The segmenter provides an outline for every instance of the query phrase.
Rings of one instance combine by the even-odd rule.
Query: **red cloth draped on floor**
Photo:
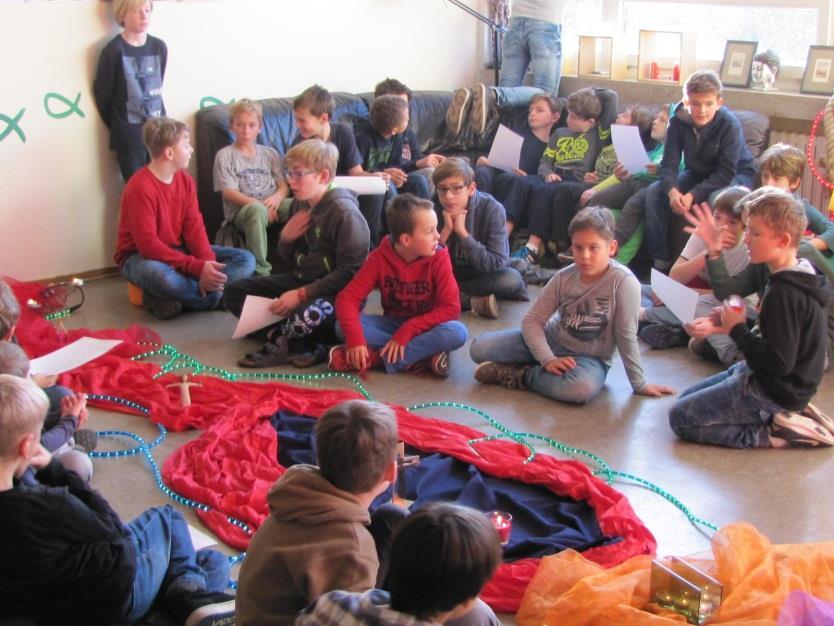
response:
[[[167,386],[179,382],[179,375],[169,374],[153,379],[160,369],[156,363],[131,361],[129,357],[153,348],[139,342],[160,341],[152,331],[135,325],[126,330],[72,331],[62,334],[35,312],[23,306],[17,337],[29,356],[40,356],[83,336],[124,339],[125,343],[106,355],[61,376],[60,382],[74,390],[130,399],[150,409],[152,420],[174,430],[206,429],[201,436],[176,450],[163,464],[164,482],[182,495],[213,507],[214,511],[197,513],[224,542],[244,550],[250,537],[226,518],[230,515],[256,529],[267,514],[266,492],[285,469],[277,463],[277,437],[268,417],[281,408],[297,414],[319,417],[332,405],[361,395],[352,391],[293,386],[272,382],[234,382],[210,376],[190,376],[192,406],[180,408],[179,388]],[[532,463],[524,464],[529,452],[523,445],[504,440],[476,443],[477,452],[466,442],[484,435],[475,429],[443,420],[421,417],[396,406],[401,439],[423,452],[441,452],[474,465],[491,475],[544,486],[558,494],[588,501],[595,510],[603,533],[624,540],[590,549],[583,556],[608,568],[636,555],[653,554],[657,545],[652,535],[635,514],[625,496],[592,475],[584,464],[538,454]],[[498,611],[515,612],[540,559],[525,559],[502,565],[481,596]],[[39,293],[39,286],[9,281],[22,303]],[[129,411],[123,407],[107,404],[107,409]]]

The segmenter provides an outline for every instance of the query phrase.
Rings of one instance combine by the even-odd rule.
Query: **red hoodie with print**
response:
[[[448,248],[439,245],[434,255],[421,257],[407,264],[394,250],[390,237],[385,237],[378,247],[370,253],[366,261],[352,280],[339,294],[336,300],[336,311],[338,320],[345,334],[348,349],[366,344],[360,318],[360,307],[367,296],[375,287],[380,290],[384,315],[401,319],[408,319],[391,338],[399,344],[405,345],[414,337],[442,323],[458,319],[460,312],[459,290],[453,273]]]

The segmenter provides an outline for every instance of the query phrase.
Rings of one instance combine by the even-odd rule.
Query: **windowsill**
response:
[[[829,96],[805,94],[779,90],[766,92],[740,88],[726,87],[724,91],[724,103],[732,109],[757,111],[772,118],[789,121],[810,123],[825,106]],[[637,102],[649,104],[662,104],[679,101],[681,97],[681,86],[669,83],[651,83],[628,79],[614,79],[568,76],[563,75],[560,84],[560,95],[565,96],[581,88],[592,86],[605,86],[617,92],[621,102]]]

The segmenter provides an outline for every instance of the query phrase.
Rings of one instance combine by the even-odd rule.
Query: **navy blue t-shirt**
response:
[[[339,155],[338,159],[336,175],[343,176],[348,175],[348,171],[354,167],[362,164],[362,158],[357,148],[352,128],[347,124],[339,122],[331,122],[329,142],[333,143],[336,147]],[[293,147],[305,139],[299,134],[298,133],[292,143]]]

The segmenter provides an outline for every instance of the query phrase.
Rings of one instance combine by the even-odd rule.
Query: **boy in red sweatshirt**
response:
[[[345,337],[346,345],[332,348],[328,365],[335,371],[345,371],[384,368],[388,373],[424,369],[442,378],[449,376],[448,357],[450,352],[462,346],[467,338],[467,329],[457,319],[460,313],[459,290],[453,274],[448,250],[440,244],[436,216],[432,202],[405,193],[394,199],[388,209],[388,221],[390,233],[370,255],[358,273],[336,298],[337,331]],[[383,315],[359,314],[363,301],[374,288],[380,289]]]

